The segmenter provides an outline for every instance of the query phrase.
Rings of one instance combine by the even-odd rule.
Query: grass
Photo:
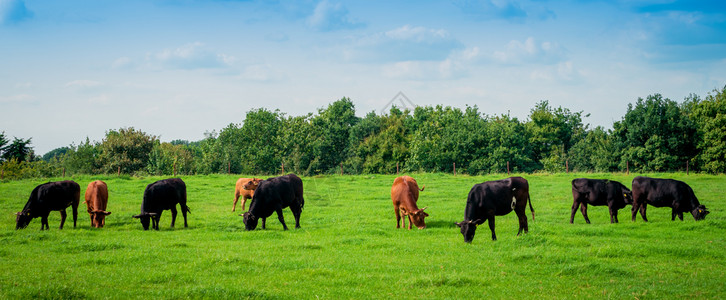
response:
[[[725,298],[726,234],[725,202],[726,176],[658,174],[650,176],[683,180],[691,185],[699,199],[711,212],[704,221],[696,222],[687,214],[684,221],[670,221],[670,209],[648,208],[649,222],[631,222],[629,206],[620,211],[620,224],[610,224],[606,207],[590,207],[589,214],[592,224],[586,224],[578,211],[574,224],[568,224],[571,204],[570,180],[577,177],[610,178],[629,185],[635,174],[526,174],[537,219],[529,223],[530,233],[517,237],[517,221],[514,214],[497,218],[497,242],[491,241],[488,226],[480,227],[472,244],[466,244],[454,223],[463,219],[465,199],[472,184],[507,176],[455,176],[444,174],[413,174],[420,185],[427,185],[419,200],[419,207],[429,206],[426,230],[396,229],[390,193],[393,175],[321,176],[303,178],[306,204],[301,219],[302,229],[284,231],[274,215],[268,221],[268,229],[245,232],[239,211],[231,212],[235,182],[239,175],[185,176],[190,208],[189,229],[178,219],[176,229],[170,229],[170,212],[163,213],[159,232],[144,231],[133,215],[138,213],[145,186],[161,177],[74,177],[84,190],[93,179],[102,179],[109,185],[109,216],[103,229],[91,228],[85,205],[81,203],[77,229],[67,220],[65,230],[58,230],[60,215],[54,211],[49,218],[51,230],[40,231],[40,219],[34,219],[27,229],[15,231],[14,213],[22,208],[33,187],[48,180],[9,181],[0,184],[0,298],[12,299],[183,298],[286,299],[397,298],[412,299],[513,298],[532,297],[550,299],[575,298],[655,299],[659,298]],[[289,227],[294,220],[288,208],[284,215]]]

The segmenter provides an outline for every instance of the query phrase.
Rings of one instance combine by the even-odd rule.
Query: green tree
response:
[[[352,102],[349,98],[343,98],[331,104],[325,109],[319,109],[318,114],[311,119],[312,123],[314,135],[314,139],[311,144],[311,150],[313,154],[313,159],[310,164],[309,171],[316,174],[321,173],[336,172],[340,163],[346,158],[346,149],[348,145],[350,130],[357,123],[359,118],[355,116],[355,108]]]
[[[670,171],[682,169],[687,161],[694,157],[696,152],[696,127],[679,105],[674,101],[663,97],[659,94],[649,95],[646,99],[639,98],[634,106],[630,103],[626,113],[622,120],[614,123],[613,133],[618,156],[621,157],[620,168],[624,169],[627,161],[632,171]]]
[[[397,162],[401,170],[405,169],[409,156],[410,130],[407,124],[411,118],[408,111],[402,111],[395,107],[391,107],[389,114],[380,117],[381,124],[380,131],[365,138],[355,151],[354,156],[358,157],[362,163],[362,173],[387,174],[391,174],[395,172]]]
[[[280,153],[280,159],[284,166],[286,172],[292,172],[298,174],[308,175],[308,170],[313,159],[313,152],[311,148],[311,142],[314,136],[312,121],[312,113],[307,115],[292,117],[281,117],[281,129],[277,137],[277,143]],[[276,173],[277,170],[270,170],[270,173]]]
[[[3,147],[2,158],[7,161],[14,159],[18,161],[18,162],[31,161],[33,160],[33,150],[31,146],[30,146],[32,138],[29,138],[25,140],[17,138],[13,138],[15,139],[8,145]]]
[[[720,90],[713,90],[704,100],[692,95],[684,105],[688,107],[690,119],[696,124],[697,132],[697,154],[695,158],[695,165],[700,169],[712,173],[726,173],[726,85]]]
[[[498,173],[507,171],[507,164],[508,162],[510,171],[519,172],[529,172],[534,171],[536,166],[533,159],[532,149],[529,145],[529,133],[524,125],[517,118],[513,118],[508,115],[502,115],[495,117],[489,117],[487,124],[485,137],[487,138],[485,150],[472,161],[469,168],[482,172]]]
[[[616,149],[611,134],[602,127],[600,126],[586,132],[583,138],[578,139],[567,154],[570,170],[583,172],[584,171],[609,172],[613,172],[618,170],[618,159],[615,155]]]
[[[71,149],[68,147],[61,147],[52,150],[46,153],[42,156],[42,160],[46,161],[50,161],[54,159],[60,158],[67,153]]]
[[[105,172],[111,173],[115,173],[119,170],[125,174],[132,174],[145,169],[149,160],[149,155],[158,139],[156,136],[149,135],[143,132],[130,127],[131,128],[122,128],[117,131],[113,130],[108,131],[105,138],[100,146],[102,151],[100,158]]]
[[[582,122],[582,112],[572,112],[568,109],[560,107],[556,109],[549,106],[549,102],[545,100],[539,102],[531,111],[530,116],[530,120],[527,124],[527,128],[530,133],[530,138],[529,142],[533,152],[534,160],[546,170],[551,171],[564,171],[565,165],[566,155],[577,140],[582,138],[586,129]]]
[[[278,174],[281,165],[279,141],[278,137],[283,126],[279,109],[273,112],[263,108],[252,110],[247,113],[243,124],[239,131],[239,135],[235,137],[231,136],[227,139],[221,139],[223,144],[229,141],[239,143],[241,151],[240,158],[243,163],[242,165],[241,172],[247,174]]]
[[[149,162],[147,166],[147,170],[149,174],[158,175],[187,174],[194,174],[194,167],[192,154],[188,147],[182,144],[160,143],[157,142],[154,146],[149,156]]]

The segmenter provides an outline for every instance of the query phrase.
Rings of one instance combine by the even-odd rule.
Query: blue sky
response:
[[[125,1],[66,1],[0,0],[0,131],[11,137],[32,138],[37,155],[90,138],[100,142],[109,128],[134,127],[164,140],[201,140],[206,132],[242,122],[247,111],[261,107],[276,109],[293,116],[316,111],[343,97],[351,97],[359,116],[383,109],[399,91],[417,105],[478,106],[481,112],[494,116],[507,113],[525,120],[536,102],[549,99],[551,105],[591,114],[584,123],[609,128],[625,114],[627,105],[656,92],[679,102],[692,93],[702,96],[726,84],[726,1],[681,1],[659,0],[625,1],[472,0],[452,1],[199,1],[191,0]]]

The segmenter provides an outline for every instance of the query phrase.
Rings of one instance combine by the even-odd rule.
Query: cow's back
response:
[[[157,212],[175,207],[177,203],[181,204],[183,209],[186,205],[186,184],[179,178],[172,178],[170,179],[160,180],[148,185],[144,193],[144,198],[142,204],[141,212]]]
[[[38,191],[38,197],[39,203],[53,211],[62,210],[74,204],[77,206],[80,198],[80,185],[74,181],[68,180],[67,181],[53,182],[47,183],[40,187]]]
[[[86,190],[84,198],[89,212],[91,212],[95,209],[105,211],[107,207],[108,195],[108,191],[106,183],[97,179],[96,181],[90,182]]]

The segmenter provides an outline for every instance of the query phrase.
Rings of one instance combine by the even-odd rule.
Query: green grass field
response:
[[[70,213],[64,230],[58,230],[60,215],[54,211],[49,218],[50,230],[40,232],[40,218],[34,219],[27,229],[15,231],[15,212],[21,210],[33,188],[47,179],[0,182],[0,299],[145,298],[365,299],[372,298],[437,299],[496,298],[521,299],[606,298],[627,299],[726,298],[726,220],[724,216],[726,176],[671,174],[648,174],[654,177],[681,179],[691,185],[700,201],[712,211],[705,221],[695,222],[690,214],[684,215],[685,221],[670,221],[670,208],[648,208],[649,222],[630,222],[630,205],[619,213],[620,224],[610,224],[606,207],[589,207],[590,225],[586,224],[579,210],[573,224],[568,224],[572,202],[570,181],[577,177],[617,179],[628,187],[635,174],[522,174],[528,181],[536,220],[529,219],[529,234],[516,237],[518,223],[514,213],[497,218],[497,241],[491,241],[488,226],[481,226],[472,244],[466,244],[454,223],[462,220],[467,193],[474,184],[507,176],[456,176],[445,174],[412,174],[425,187],[419,198],[419,207],[429,206],[426,230],[397,229],[389,191],[394,175],[303,177],[306,203],[301,220],[302,229],[284,231],[274,214],[268,221],[267,229],[245,232],[239,210],[231,213],[235,179],[248,176],[217,175],[181,177],[187,183],[190,227],[185,229],[179,213],[175,230],[170,228],[171,215],[167,210],[162,217],[159,231],[144,231],[133,215],[138,213],[145,186],[161,177],[134,178],[110,176],[71,178],[81,185],[81,196],[90,180],[101,179],[109,185],[109,216],[103,229],[92,228],[83,203],[79,206],[78,227],[74,229]],[[285,219],[290,228],[295,227],[292,213],[286,208]]]

